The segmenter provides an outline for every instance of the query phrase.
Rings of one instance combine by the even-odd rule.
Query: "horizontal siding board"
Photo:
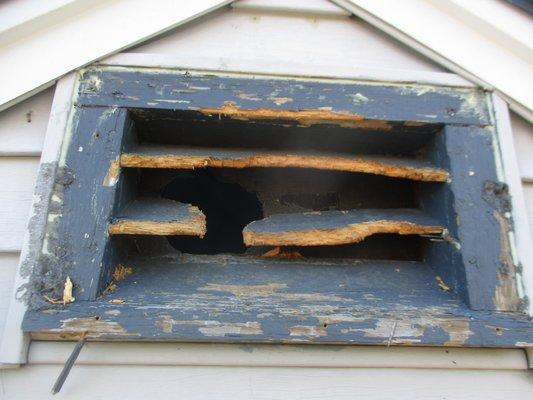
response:
[[[166,35],[154,39],[126,51],[135,53],[170,54],[186,59],[208,58],[212,57],[220,60],[223,65],[226,59],[247,60],[255,60],[255,65],[275,60],[280,69],[288,62],[297,60],[304,65],[311,65],[327,62],[336,67],[344,65],[349,66],[354,70],[363,63],[372,68],[392,68],[396,69],[443,72],[446,70],[425,57],[411,50],[359,19],[344,17],[327,18],[293,13],[269,13],[264,11],[240,10],[238,8],[206,16],[188,25],[186,29],[177,29]]]
[[[15,253],[0,253],[0,342],[2,341],[3,333],[9,305],[18,262],[19,258],[19,253],[13,252]]]
[[[39,162],[39,157],[0,157],[0,204],[0,247],[0,252],[4,251],[20,251],[21,248],[31,204]]]
[[[141,365],[152,366],[156,365],[211,366],[286,367],[312,367],[335,368],[341,367],[370,368],[418,368],[435,369],[522,370],[528,368],[524,351],[518,349],[422,348],[408,348],[376,346],[318,346],[284,345],[251,345],[241,346],[226,344],[204,344],[132,343],[88,342],[76,362],[77,365]],[[63,364],[73,349],[73,343],[33,341],[30,347],[29,364]]]
[[[418,400],[422,399],[487,400],[530,400],[533,387],[530,371],[492,371],[359,368],[305,368],[193,367],[189,366],[177,367],[166,366],[148,367],[143,365],[122,367],[76,365],[72,370],[59,396],[50,395],[50,387],[62,368],[60,365],[31,365],[18,370],[3,370],[3,400],[14,400],[67,398],[73,400],[91,400],[111,397],[115,394],[124,399],[167,399],[180,398],[189,400],[206,399],[254,400],[265,399],[322,399],[351,400],[355,398],[370,399]]]
[[[53,96],[54,88],[50,88],[37,95],[34,96],[0,113],[0,156],[17,156],[40,155],[48,122]]]

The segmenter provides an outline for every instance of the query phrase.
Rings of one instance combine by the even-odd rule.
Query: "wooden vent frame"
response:
[[[520,347],[532,341],[532,328],[519,293],[517,266],[512,256],[512,221],[509,215],[509,195],[498,171],[498,141],[486,92],[477,89],[378,83],[216,75],[140,68],[96,67],[80,72],[74,109],[55,173],[41,250],[31,255],[33,272],[27,288],[29,305],[22,328],[38,339],[74,339],[83,334],[90,340],[156,340],[175,341],[391,344],[447,346],[487,346]],[[188,256],[141,259],[123,258],[122,245],[132,236],[190,235],[202,238],[206,233],[206,215],[195,206],[166,199],[131,198],[128,188],[136,171],[151,169],[196,169],[301,168],[369,174],[414,181],[421,199],[417,210],[342,210],[270,216],[247,225],[242,232],[247,246],[313,246],[357,243],[377,233],[414,234],[430,237],[425,261],[413,262],[352,261],[335,263],[266,258]],[[190,147],[135,143],[135,118],[154,113],[192,113],[198,118],[318,129],[327,125],[352,130],[365,139],[374,135],[433,134],[423,153],[406,157],[302,150]],[[74,283],[73,302],[50,298],[50,275],[56,276],[56,286],[67,277]]]

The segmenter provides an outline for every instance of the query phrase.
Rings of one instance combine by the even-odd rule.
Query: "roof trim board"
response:
[[[350,11],[363,20],[448,69],[488,90],[495,90],[510,106],[515,111],[531,123],[533,119],[533,94],[530,89],[533,85],[533,64],[531,60],[531,53],[512,29],[501,30],[501,24],[497,26],[482,13],[477,15],[472,14],[472,5],[454,0],[404,0],[400,2],[392,3],[386,0],[329,0]],[[504,5],[494,1],[489,4],[493,7],[501,6],[501,15],[505,17],[507,24],[522,23],[520,14],[515,16],[504,9]],[[494,31],[498,31],[498,36],[496,41],[490,26],[494,27]],[[481,7],[484,0],[475,0]],[[533,35],[533,23],[529,29]]]
[[[71,71],[146,40],[226,5],[230,4],[232,0],[197,0],[193,2],[184,0],[158,0],[155,8],[154,3],[140,0],[108,0],[98,2],[92,7],[62,19],[55,24],[48,25],[35,31],[21,29],[20,36],[10,34],[10,41],[0,45],[0,84],[2,88],[0,95],[0,111],[9,107],[52,85],[55,80]]]
[[[501,29],[502,25],[496,26],[493,18],[487,19],[484,13],[477,15],[472,14],[472,6],[453,0],[403,0],[400,5],[383,0],[329,0],[333,3],[352,13],[443,66],[471,81],[488,89],[494,89],[510,104],[512,109],[529,121],[533,121],[533,94],[527,89],[533,86],[533,68],[528,48],[516,34],[516,29]],[[199,0],[194,2],[165,0],[159,0],[157,8],[141,0],[102,0],[82,12],[66,17],[56,24],[33,32],[22,29],[19,37],[10,37],[11,41],[0,46],[0,83],[3,89],[0,95],[0,111],[9,107],[52,85],[55,80],[70,71],[132,46],[233,2],[229,0]],[[492,2],[491,7],[500,7],[507,26],[520,24],[521,30],[526,29],[520,15],[516,15],[499,2]],[[35,68],[35,54],[47,54],[46,60],[52,61]],[[491,25],[501,40],[495,40]],[[460,42],[469,46],[455,46]],[[517,46],[507,46],[511,41]],[[485,0],[474,0],[482,4]]]

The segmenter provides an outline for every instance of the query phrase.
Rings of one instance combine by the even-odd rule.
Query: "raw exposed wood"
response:
[[[293,121],[302,126],[309,126],[319,124],[332,124],[349,128],[356,128],[380,130],[389,130],[393,127],[386,121],[378,120],[367,120],[361,115],[344,112],[336,112],[328,110],[317,109],[301,110],[290,110],[263,108],[251,109],[242,109],[238,107],[231,101],[226,101],[222,107],[218,108],[204,108],[199,110],[202,114],[228,117],[232,119],[243,120],[276,120]]]
[[[131,152],[122,154],[120,158],[121,167],[149,168],[193,169],[202,168],[240,168],[263,167],[290,167],[365,173],[422,181],[446,182],[449,176],[448,172],[417,160],[392,157],[382,157],[363,155],[344,155],[323,153],[267,151],[238,149],[194,148],[175,146],[141,146]]]
[[[361,210],[314,212],[295,214],[277,214],[259,221],[255,221],[246,226],[243,231],[244,242],[248,246],[310,246],[347,244],[359,242],[372,235],[382,233],[388,233],[404,235],[415,234],[421,235],[442,234],[443,228],[429,217],[417,210]]]
[[[203,237],[206,232],[206,223],[205,216],[197,207],[167,199],[147,198],[140,198],[129,204],[126,208],[109,226],[108,231],[110,235],[126,234],[143,235],[182,235]]]

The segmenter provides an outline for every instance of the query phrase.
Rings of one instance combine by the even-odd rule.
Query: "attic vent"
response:
[[[444,228],[421,208],[420,185],[439,185],[448,179],[447,171],[432,164],[427,154],[439,133],[439,127],[425,126],[421,129],[394,128],[386,124],[364,129],[340,126],[324,112],[313,114],[313,125],[301,127],[298,123],[299,114],[311,119],[309,111],[287,116],[283,113],[251,113],[250,119],[236,121],[232,112],[169,112],[132,111],[133,126],[131,139],[120,155],[120,166],[137,172],[131,187],[143,198],[144,210],[139,209],[139,201],[134,195],[131,204],[125,207],[126,217],[117,217],[109,229],[111,234],[167,235],[171,245],[180,252],[199,254],[240,254],[251,256],[308,258],[401,259],[423,260],[429,237],[441,237]],[[191,227],[193,208],[198,221],[205,217],[205,230]],[[140,230],[118,230],[117,226],[126,225],[128,218],[138,224]],[[149,231],[143,228],[147,224],[154,228]],[[182,229],[168,230],[181,224]]]
[[[171,71],[98,67],[86,70],[80,79],[72,121],[52,188],[42,251],[35,250],[25,264],[33,266],[29,307],[22,327],[36,338],[70,338],[81,334],[97,339],[247,342],[316,342],[329,343],[509,346],[529,342],[530,323],[520,312],[508,232],[511,226],[505,185],[496,179],[494,130],[482,90],[390,84],[209,76]],[[61,298],[66,277],[73,283],[74,302],[64,305],[48,300]],[[87,90],[87,83],[96,80],[102,84]]]

